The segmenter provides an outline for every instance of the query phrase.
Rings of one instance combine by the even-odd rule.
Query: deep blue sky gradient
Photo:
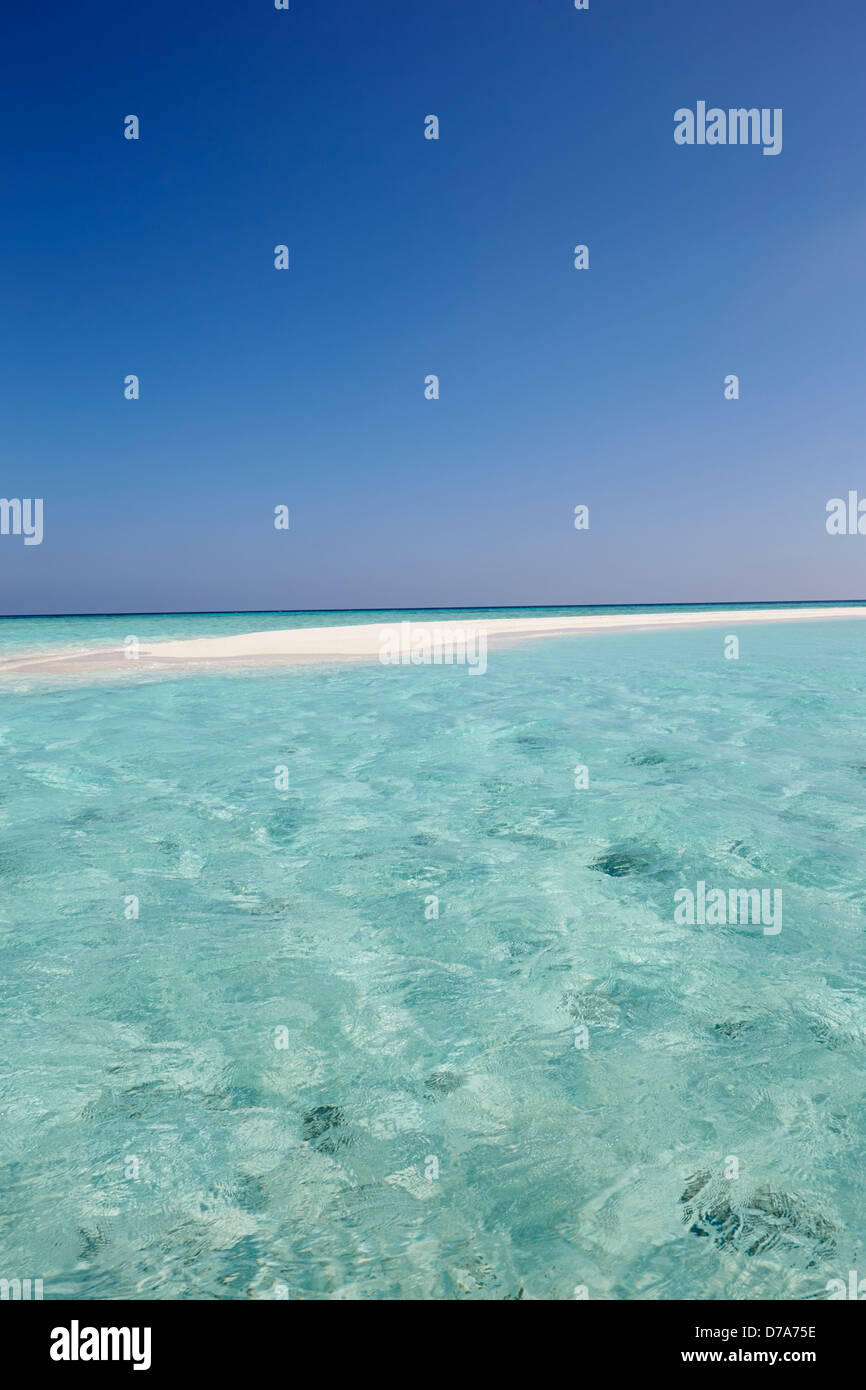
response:
[[[592,0],[587,14],[563,0],[294,0],[288,13],[264,1],[14,6],[3,19],[2,186],[3,457],[0,495],[45,498],[45,540],[39,548],[0,536],[0,612],[12,613],[324,608],[866,598],[866,537],[828,537],[825,501],[866,485],[864,442],[866,16],[861,3]],[[755,147],[681,148],[673,143],[674,110],[697,103],[784,108],[783,153],[772,159]],[[291,506],[290,533],[272,529],[275,504]],[[573,531],[573,506],[590,505],[591,531]],[[572,269],[572,246],[590,245],[590,271]],[[274,271],[273,246],[290,245],[292,270]],[[722,398],[726,373],[740,374],[741,400]],[[440,142],[423,140],[423,118],[441,117]],[[142,399],[124,400],[123,378],[140,375]],[[141,117],[141,140],[122,138],[127,113]],[[423,399],[428,372],[441,376],[441,400]]]

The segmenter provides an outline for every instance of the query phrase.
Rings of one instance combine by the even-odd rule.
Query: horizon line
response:
[[[3,614],[0,619],[17,621],[72,618],[216,616],[310,615],[344,613],[379,613],[384,612],[409,613],[450,611],[467,612],[491,612],[536,609],[543,611],[565,608],[578,609],[609,609],[636,608],[640,609],[731,608],[750,606],[807,606],[866,605],[866,599],[798,600],[678,601],[639,604],[626,601],[619,603],[555,604],[427,605],[407,608],[391,607],[303,609],[213,610],[122,610],[110,612]]]

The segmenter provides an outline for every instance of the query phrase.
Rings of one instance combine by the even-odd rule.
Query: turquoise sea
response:
[[[46,1298],[637,1299],[825,1299],[828,1280],[866,1274],[866,918],[866,631],[860,621],[742,626],[739,660],[725,660],[722,628],[549,638],[491,651],[486,675],[471,679],[464,667],[337,666],[5,680],[0,685],[0,979],[0,1278],[42,1278]],[[0,620],[0,653],[321,623],[403,619],[404,613]],[[748,925],[677,925],[673,892],[697,884],[782,890],[785,917],[778,936]],[[575,788],[575,767],[586,766],[589,786]]]

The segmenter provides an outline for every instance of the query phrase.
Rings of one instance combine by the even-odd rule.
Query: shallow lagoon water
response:
[[[0,1080],[0,1276],[43,1278],[46,1297],[121,1298],[574,1298],[625,1299],[826,1298],[826,1282],[863,1266],[866,1031],[863,888],[866,871],[866,649],[854,623],[744,627],[739,661],[725,661],[719,629],[545,638],[492,653],[483,678],[456,667],[385,668],[366,664],[65,682],[7,682],[0,694],[2,781]],[[676,925],[672,894],[696,885],[782,888],[784,929]],[[575,765],[589,767],[589,789],[574,789]],[[288,790],[274,787],[279,766],[289,768]]]

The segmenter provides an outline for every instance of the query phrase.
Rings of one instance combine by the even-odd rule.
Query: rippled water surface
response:
[[[1,783],[0,1276],[43,1278],[46,1297],[519,1298],[746,1298],[826,1297],[826,1282],[863,1265],[866,1035],[863,887],[866,870],[866,632],[859,621],[743,627],[739,661],[724,660],[721,629],[545,639],[493,652],[483,678],[459,668],[312,667],[105,681],[7,682],[0,691]],[[672,894],[701,880],[711,886],[782,889],[783,929],[676,924]],[[574,789],[576,766],[588,767],[589,788]]]

